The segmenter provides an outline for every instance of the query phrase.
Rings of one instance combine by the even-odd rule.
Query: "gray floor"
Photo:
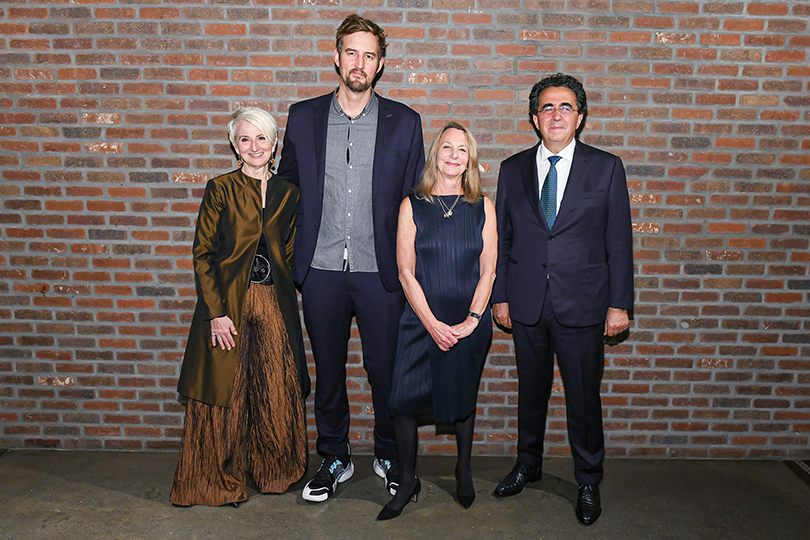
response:
[[[511,469],[511,458],[474,458],[473,469],[478,497],[471,509],[466,511],[454,501],[453,458],[422,457],[417,466],[424,488],[417,504],[410,503],[400,518],[384,523],[373,519],[387,499],[381,480],[372,473],[370,456],[355,456],[356,476],[340,486],[334,499],[316,506],[301,500],[302,481],[286,495],[262,496],[252,492],[250,500],[238,508],[174,507],[167,501],[176,458],[175,453],[144,453],[17,450],[0,455],[0,538],[4,539],[255,539],[435,539],[660,539],[810,539],[810,485],[780,461],[742,461],[608,460],[602,489],[604,514],[594,526],[582,527],[573,516],[575,492],[569,459],[546,459],[544,478],[511,499],[499,500],[489,495],[499,479]],[[318,467],[313,457],[309,475]]]

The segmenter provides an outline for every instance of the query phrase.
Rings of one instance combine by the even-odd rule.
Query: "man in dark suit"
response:
[[[320,469],[303,489],[303,498],[318,503],[332,496],[338,484],[349,479],[353,473],[348,437],[350,416],[346,384],[346,360],[351,321],[354,315],[362,341],[363,361],[371,388],[374,411],[374,471],[385,479],[387,490],[393,494],[398,484],[398,464],[392,422],[388,407],[399,320],[404,304],[396,263],[396,230],[399,204],[416,186],[424,164],[424,150],[420,115],[406,106],[377,95],[371,87],[383,68],[386,47],[384,30],[371,21],[355,14],[347,17],[337,29],[334,62],[340,79],[337,90],[326,95],[298,103],[290,107],[278,174],[300,185],[301,196],[293,258],[293,273],[302,295],[304,316],[316,366],[315,418],[318,431],[317,450],[323,459]]]
[[[604,440],[600,393],[601,378],[604,366],[604,337],[623,333],[629,326],[627,310],[633,306],[633,272],[631,215],[625,173],[621,160],[616,156],[584,144],[575,139],[587,114],[586,94],[581,84],[573,77],[557,73],[535,83],[530,95],[530,116],[542,142],[505,160],[500,167],[496,203],[499,243],[497,276],[492,295],[493,314],[498,324],[513,331],[519,385],[518,408],[518,457],[512,472],[497,486],[494,495],[502,497],[518,494],[527,482],[540,480],[546,418],[552,384],[555,353],[565,389],[568,433],[579,487],[576,514],[581,523],[591,525],[602,512],[598,485],[603,475]]]

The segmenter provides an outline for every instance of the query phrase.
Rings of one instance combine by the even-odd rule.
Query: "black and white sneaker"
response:
[[[323,502],[333,495],[338,484],[344,482],[352,477],[354,471],[353,464],[349,458],[348,464],[344,464],[338,457],[334,456],[324,457],[319,469],[313,478],[304,487],[302,496],[306,500],[312,502]]]
[[[386,460],[374,457],[373,466],[374,472],[379,476],[385,480],[386,489],[388,490],[391,495],[395,495],[399,485],[400,474],[399,463],[394,460]]]

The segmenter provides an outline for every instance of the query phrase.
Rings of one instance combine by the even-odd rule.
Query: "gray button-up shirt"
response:
[[[318,237],[311,267],[323,270],[342,271],[348,269],[354,272],[378,272],[375,252],[372,205],[372,177],[378,118],[378,100],[374,92],[362,113],[354,119],[348,117],[341,108],[335,91],[329,111],[322,213]]]

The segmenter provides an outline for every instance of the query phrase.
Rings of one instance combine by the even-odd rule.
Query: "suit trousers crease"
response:
[[[362,357],[371,390],[374,413],[374,453],[378,458],[395,460],[397,456],[392,419],[388,409],[399,322],[404,305],[403,291],[390,292],[385,289],[377,273],[327,271],[311,268],[301,288],[304,318],[316,366],[315,383],[315,418],[318,431],[317,452],[323,456],[339,456],[348,453],[348,438],[350,423],[350,412],[347,388],[347,357],[352,317],[356,318],[362,346]]]
[[[575,467],[575,476],[579,484],[597,484],[603,475],[604,440],[600,391],[604,362],[603,324],[578,328],[561,326],[554,318],[550,292],[547,288],[539,322],[533,325],[523,325],[513,320],[513,334],[519,383],[518,408],[518,461],[534,467],[542,462],[548,408],[554,377],[554,364],[555,352],[565,392],[567,431]]]
[[[212,406],[195,400],[188,401],[178,463],[171,492],[171,502],[182,506],[195,505],[217,506],[247,500],[245,469],[260,493],[282,493],[304,476],[307,464],[307,436],[302,399],[296,366],[273,286],[251,284],[247,294],[241,334],[237,336],[239,347],[237,365],[229,407]]]

